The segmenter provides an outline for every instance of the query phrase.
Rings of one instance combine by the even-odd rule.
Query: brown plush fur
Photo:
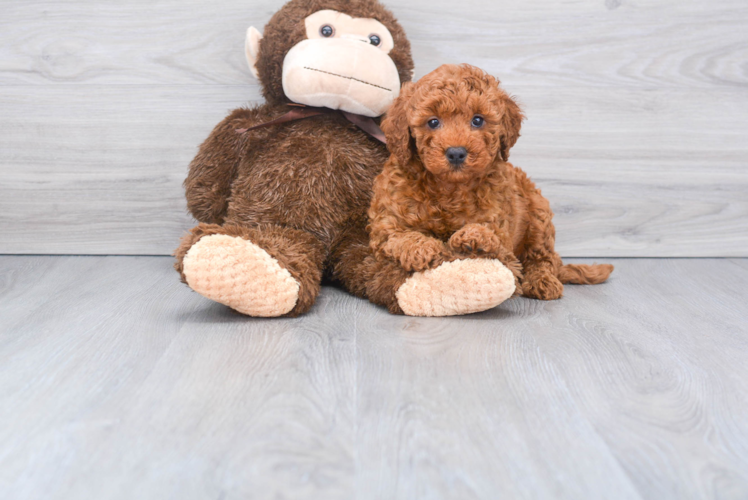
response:
[[[372,17],[383,23],[394,36],[395,47],[390,54],[398,68],[402,82],[409,81],[413,67],[409,44],[402,29],[389,11],[375,0],[292,0],[274,16],[264,30],[257,66],[267,104],[250,109],[237,109],[219,124],[201,146],[185,182],[188,209],[201,224],[185,237],[176,252],[176,269],[182,274],[184,256],[201,237],[211,234],[226,234],[248,239],[268,252],[300,283],[299,301],[289,315],[294,316],[309,310],[317,296],[322,275],[338,280],[351,292],[386,306],[393,312],[400,312],[393,294],[408,276],[401,269],[375,259],[369,251],[366,230],[366,212],[370,204],[372,183],[388,156],[384,146],[335,113],[238,134],[236,130],[266,122],[288,112],[281,82],[283,58],[293,46],[305,38],[304,19],[311,13],[324,9],[338,10],[354,17]]]
[[[383,123],[391,156],[376,181],[370,215],[371,247],[381,261],[394,261],[407,271],[421,271],[458,258],[473,257],[497,258],[513,272],[517,281],[517,290],[530,297],[546,300],[561,298],[563,290],[562,282],[591,284],[605,281],[614,268],[610,265],[578,265],[564,266],[554,249],[555,233],[549,203],[522,170],[508,163],[509,151],[519,137],[523,116],[517,104],[500,88],[497,80],[479,69],[468,65],[445,65],[415,83],[406,84]],[[456,167],[447,161],[446,150],[451,147],[466,147],[468,154],[465,163]],[[471,122],[477,114],[485,119],[482,127],[472,127]],[[433,130],[426,125],[432,117],[440,119],[440,127]]]

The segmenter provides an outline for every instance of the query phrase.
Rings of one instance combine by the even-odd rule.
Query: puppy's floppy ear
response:
[[[508,161],[509,157],[509,151],[515,144],[520,136],[520,132],[521,126],[524,116],[518,104],[505,92],[501,91],[501,101],[503,105],[503,113],[501,119],[500,147],[499,154],[503,161]]]
[[[415,84],[411,82],[403,84],[399,97],[395,99],[382,122],[381,127],[387,138],[387,147],[390,153],[396,157],[402,166],[408,165],[414,153],[414,145],[409,126],[408,112],[414,92]]]

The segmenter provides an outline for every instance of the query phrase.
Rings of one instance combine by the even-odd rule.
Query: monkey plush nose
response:
[[[458,166],[463,164],[467,157],[467,152],[466,148],[462,147],[451,147],[446,150],[446,156],[450,164],[454,166]]]

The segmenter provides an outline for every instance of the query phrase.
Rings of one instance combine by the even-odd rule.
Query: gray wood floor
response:
[[[325,288],[313,312],[299,319],[251,320],[207,301],[180,285],[167,257],[0,257],[0,497],[4,499],[496,499],[500,498],[633,499],[748,498],[748,302],[748,260],[616,260],[617,270],[611,282],[597,287],[568,287],[565,299],[549,303],[516,298],[492,311],[455,320],[396,317],[334,288]]]

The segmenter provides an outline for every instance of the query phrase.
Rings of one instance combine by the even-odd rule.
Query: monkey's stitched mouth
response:
[[[303,67],[305,69],[322,73],[329,75],[351,80],[355,81],[387,91],[392,93],[392,90],[372,83],[352,77],[341,75],[326,71],[310,67]]]

